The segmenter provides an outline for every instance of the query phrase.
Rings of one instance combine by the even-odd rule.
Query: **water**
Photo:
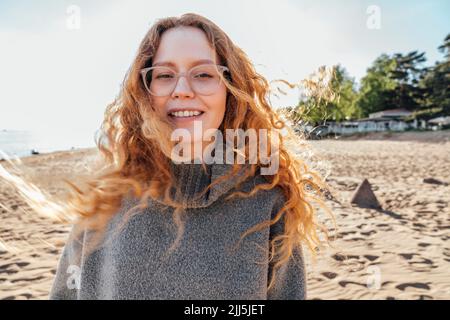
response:
[[[0,150],[5,153],[10,157],[20,157],[33,155],[31,151],[34,149],[40,153],[69,150],[79,148],[94,147],[95,145],[93,137],[93,133],[90,138],[88,133],[83,136],[77,135],[71,135],[64,133],[55,134],[54,132],[50,133],[15,130],[0,130]],[[0,159],[5,157],[0,153]]]

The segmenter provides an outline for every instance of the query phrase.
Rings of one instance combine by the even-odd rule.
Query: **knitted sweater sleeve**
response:
[[[305,268],[303,252],[301,244],[293,249],[293,253],[288,262],[277,269],[276,274],[275,282],[272,288],[267,292],[267,300],[302,300],[306,299],[306,283]],[[284,232],[284,215],[277,223],[271,226],[270,231],[270,239]],[[272,211],[272,219],[286,202],[285,196],[280,194],[275,202]],[[273,260],[269,262],[268,281],[271,279],[274,268],[275,261]]]
[[[83,249],[84,232],[80,233],[79,237],[76,239],[73,237],[76,226],[74,225],[71,230],[67,241],[63,249],[63,251],[59,259],[55,277],[51,289],[49,296],[49,300],[76,300],[78,295],[77,294],[80,288],[81,260]]]

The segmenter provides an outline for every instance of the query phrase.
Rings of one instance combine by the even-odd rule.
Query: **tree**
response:
[[[338,64],[335,68],[334,76],[331,81],[331,88],[336,95],[336,99],[329,104],[327,109],[330,115],[330,118],[336,121],[342,121],[348,119],[352,119],[360,117],[361,115],[360,109],[356,106],[357,91],[356,91],[354,78],[351,78],[345,68]]]
[[[444,60],[436,62],[433,68],[430,68],[424,77],[420,84],[424,92],[425,97],[424,108],[430,110],[428,117],[431,117],[445,115],[450,115],[450,34],[448,34],[444,40],[444,43],[437,48],[444,54]]]
[[[396,53],[391,56],[383,54],[375,60],[373,64],[367,71],[366,76],[362,78],[357,104],[364,116],[368,116],[371,113],[388,109],[401,108],[413,111],[420,109],[423,105],[426,92],[419,84],[423,79],[428,69],[421,66],[426,60],[424,52],[420,53],[415,51],[406,54]]]
[[[308,94],[302,96],[295,110],[296,114],[295,117],[311,124],[316,125],[324,123],[328,120],[341,121],[359,116],[360,112],[356,105],[357,92],[355,88],[355,83],[354,79],[350,77],[344,67],[338,65],[332,67],[330,72],[326,72],[324,68],[319,70],[315,81],[306,81],[305,84],[308,90],[306,90]]]
[[[400,53],[395,53],[393,57],[394,63],[394,69],[390,71],[389,77],[395,81],[395,91],[391,91],[387,92],[387,103],[396,107],[413,111],[420,109],[422,107],[425,91],[423,88],[419,87],[419,83],[423,78],[428,69],[420,66],[426,61],[425,52],[419,53],[417,51],[413,51],[405,55]]]
[[[396,66],[396,62],[395,59],[386,54],[383,54],[374,61],[372,66],[367,69],[367,74],[361,80],[361,82],[359,94],[356,100],[356,104],[362,116],[367,117],[371,113],[396,107],[393,105],[392,96],[395,92],[396,86],[396,81],[391,76],[391,72],[395,70]]]

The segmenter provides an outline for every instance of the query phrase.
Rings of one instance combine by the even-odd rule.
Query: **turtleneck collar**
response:
[[[210,206],[214,202],[222,195],[226,193],[234,187],[244,172],[248,165],[243,165],[238,173],[227,179],[216,184],[201,196],[199,195],[207,186],[220,177],[230,173],[233,166],[232,164],[220,164],[216,163],[210,164],[206,164],[206,173],[202,163],[177,163],[170,161],[170,165],[175,179],[174,183],[179,185],[180,189],[178,193],[174,186],[171,190],[171,196],[174,200],[183,204],[185,208],[201,208]],[[163,202],[158,200],[158,202]]]

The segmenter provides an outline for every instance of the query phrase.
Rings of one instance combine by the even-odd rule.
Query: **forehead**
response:
[[[153,65],[157,64],[159,65],[168,62],[175,66],[183,66],[188,67],[199,60],[210,60],[218,64],[218,56],[210,45],[204,32],[197,28],[193,27],[178,27],[167,30],[163,34],[160,43],[153,60]]]

